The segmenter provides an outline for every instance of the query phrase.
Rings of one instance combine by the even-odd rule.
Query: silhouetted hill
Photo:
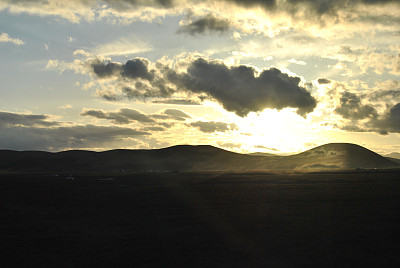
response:
[[[293,164],[299,169],[321,168],[332,169],[346,169],[363,168],[367,169],[378,168],[378,169],[385,168],[390,168],[398,166],[398,164],[370,150],[356,144],[344,143],[332,143],[330,144],[322,145],[304,152],[297,155],[289,156]]]
[[[101,152],[74,150],[55,153],[36,151],[22,151],[0,150],[0,172],[6,173],[25,172],[87,173],[116,172],[163,172],[186,171],[238,171],[261,170],[328,170],[355,169],[359,168],[368,169],[396,168],[400,165],[365,148],[354,144],[338,143],[333,143],[320,146],[296,155],[286,156],[271,156],[239,154],[206,145],[193,146],[189,145],[181,145],[161,149],[147,150],[124,150],[120,149]]]
[[[396,158],[388,157],[384,157],[387,159],[398,164],[400,164],[400,159]]]

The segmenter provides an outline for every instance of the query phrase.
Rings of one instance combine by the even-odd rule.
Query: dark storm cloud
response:
[[[221,132],[225,132],[238,129],[238,127],[237,125],[233,123],[229,124],[222,122],[217,122],[213,121],[207,122],[202,121],[198,121],[196,122],[190,123],[190,126],[198,128],[201,131],[205,133]]]
[[[380,5],[388,3],[398,3],[400,2],[397,0],[343,0],[286,0],[291,5],[294,10],[296,10],[296,7],[304,6],[315,12],[320,15],[327,14],[336,14],[338,10],[343,9],[351,8],[358,4],[375,5]]]
[[[300,77],[292,77],[276,68],[266,69],[259,73],[252,67],[243,65],[227,66],[222,62],[206,60],[202,58],[198,58],[188,63],[187,70],[179,73],[172,69],[159,63],[156,64],[156,69],[149,71],[147,67],[149,63],[147,59],[139,59],[131,60],[124,64],[114,63],[108,67],[109,63],[95,61],[90,65],[94,72],[101,78],[113,75],[117,78],[120,94],[114,91],[102,90],[98,94],[108,100],[115,101],[123,98],[134,99],[159,98],[170,98],[175,92],[184,92],[202,99],[207,98],[212,98],[219,102],[228,111],[234,112],[243,118],[250,112],[260,112],[267,108],[275,109],[296,108],[299,115],[304,116],[313,111],[316,106],[316,100],[307,89],[300,85]],[[136,81],[138,77],[143,79]]]
[[[347,131],[356,132],[376,132],[383,135],[386,135],[390,133],[400,133],[400,102],[391,108],[384,114],[376,118],[371,118],[367,121],[362,124],[356,125],[352,124],[348,124],[340,127],[342,129]]]
[[[239,116],[244,117],[250,112],[258,112],[268,108],[282,109],[288,107],[297,108],[297,113],[303,116],[313,111],[316,106],[316,101],[307,90],[299,85],[301,79],[297,77],[291,77],[275,68],[262,71],[258,77],[254,68],[243,65],[228,67],[223,63],[213,62],[200,58],[192,62],[189,66],[186,73],[179,74],[171,71],[167,74],[170,81],[175,84],[178,88],[182,88],[195,93],[205,93],[212,97],[221,103],[226,110],[235,112]]]
[[[152,82],[152,86],[158,89],[159,95],[159,96],[164,97],[168,97],[172,95],[176,90],[170,87],[167,83],[167,81],[162,78],[160,78]]]
[[[154,77],[154,73],[148,70],[148,61],[144,59],[135,58],[137,59],[128,60],[125,64],[101,61],[97,59],[89,63],[95,75],[100,78],[105,78],[113,76],[117,76],[130,79],[134,79],[141,78],[150,81],[152,81]]]
[[[378,114],[375,108],[370,105],[363,105],[360,98],[355,94],[348,92],[342,92],[340,99],[340,105],[333,111],[340,115],[344,118],[354,120],[358,120],[368,118],[377,118]]]
[[[118,63],[114,63],[110,62],[106,63],[99,60],[95,60],[90,64],[92,68],[94,73],[100,78],[104,78],[118,75],[122,70],[122,65]]]
[[[48,121],[48,116],[44,115],[30,115],[13,113],[5,112],[0,112],[0,127],[3,126],[12,126],[16,125],[23,126],[54,126],[59,124],[58,122],[50,121]]]
[[[202,34],[206,32],[217,32],[222,33],[228,31],[230,27],[230,25],[229,21],[225,19],[221,19],[217,18],[210,14],[208,14],[208,15],[192,22],[187,25],[182,26],[178,31],[178,33],[186,33],[192,35]]]
[[[400,133],[400,103],[398,103],[392,107],[380,120],[373,120],[371,123],[372,127],[373,127],[381,134],[396,133]]]
[[[116,124],[129,124],[135,121],[143,123],[155,123],[155,121],[148,116],[144,114],[139,111],[132,109],[125,108],[121,109],[117,112],[105,112],[101,110],[86,110],[80,115],[85,116],[90,116],[101,119],[106,119],[111,120],[111,123]]]
[[[128,60],[123,66],[123,70],[121,74],[124,78],[125,77],[133,79],[140,78],[146,79],[150,81],[154,78],[154,74],[148,71],[148,62],[142,59],[134,59],[132,60]]]
[[[164,79],[160,78],[149,84],[139,81],[135,82],[132,86],[126,86],[122,89],[123,95],[129,99],[148,98],[162,97],[166,98],[171,96],[176,90],[167,85],[167,83]]]
[[[366,105],[361,104],[363,98],[371,100],[372,99],[378,100],[383,97],[390,96],[394,100],[394,96],[399,94],[398,91],[385,90],[387,91],[378,92],[367,95],[368,94],[362,94],[358,95],[348,92],[344,92],[341,94],[339,106],[334,111],[335,113],[341,116],[345,119],[350,120],[341,125],[335,125],[333,126],[351,132],[376,132],[385,135],[389,133],[400,133],[400,102],[388,108],[383,113],[379,113],[374,106],[368,104]]]
[[[320,78],[322,79],[318,79],[318,83],[321,84],[330,84],[331,82],[331,81],[325,78]]]

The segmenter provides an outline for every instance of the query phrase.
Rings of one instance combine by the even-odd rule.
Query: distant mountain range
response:
[[[0,150],[0,173],[99,173],[108,172],[115,173],[138,172],[176,172],[199,171],[272,171],[276,170],[313,171],[325,170],[370,169],[400,168],[400,164],[394,158],[384,157],[359,145],[344,143],[331,143],[314,148],[299,154],[287,156],[248,154],[235,153],[207,145],[192,146],[188,145],[180,145],[162,149],[146,150],[113,150],[101,152],[74,150],[54,153],[38,151],[22,151]]]

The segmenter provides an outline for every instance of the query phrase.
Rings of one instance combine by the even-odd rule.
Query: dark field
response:
[[[120,177],[80,176],[71,181],[62,177],[40,176],[0,176],[0,231],[2,247],[0,259],[0,267],[150,267],[154,266],[213,267],[400,267],[400,171],[355,171],[338,173],[291,174],[256,173],[248,174],[197,173],[193,174],[138,174]]]

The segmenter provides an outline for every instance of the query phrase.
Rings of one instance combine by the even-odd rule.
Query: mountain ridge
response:
[[[147,172],[214,171],[288,170],[305,171],[354,169],[376,169],[399,168],[400,164],[359,145],[348,143],[328,143],[297,154],[286,156],[241,154],[222,149],[209,145],[178,145],[157,149],[116,149],[99,152],[82,150],[72,150],[57,152],[0,150],[0,173],[17,172],[66,172],[75,173],[104,172]]]

